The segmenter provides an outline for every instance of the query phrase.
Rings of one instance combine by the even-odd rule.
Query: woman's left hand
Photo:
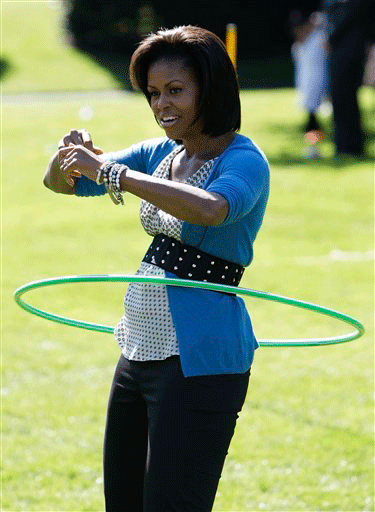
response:
[[[78,176],[81,174],[85,176],[92,181],[96,181],[98,168],[103,164],[104,160],[98,155],[81,145],[71,146],[59,149],[59,165],[62,172],[67,178],[69,175]]]

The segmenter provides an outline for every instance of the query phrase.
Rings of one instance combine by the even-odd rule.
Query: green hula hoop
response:
[[[333,337],[323,338],[279,339],[264,339],[258,340],[261,346],[314,346],[336,344],[352,341],[363,335],[365,330],[361,322],[347,315],[331,309],[311,303],[266,292],[231,286],[205,282],[153,276],[129,275],[121,275],[110,274],[106,275],[88,275],[66,276],[44,279],[28,283],[18,288],[14,293],[14,299],[19,306],[30,313],[55,322],[80,328],[101,332],[113,334],[114,330],[111,326],[82,321],[51,313],[35,307],[25,302],[21,297],[27,292],[37,288],[61,284],[87,282],[137,282],[158,284],[232,293],[273,301],[313,311],[331,317],[355,327],[355,332]]]

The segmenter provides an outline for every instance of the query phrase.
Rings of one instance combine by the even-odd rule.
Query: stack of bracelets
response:
[[[107,191],[110,197],[115,204],[124,204],[124,201],[120,185],[120,178],[121,174],[127,170],[127,166],[119,164],[115,162],[107,161],[97,170],[97,174],[96,183],[99,185],[104,184]]]

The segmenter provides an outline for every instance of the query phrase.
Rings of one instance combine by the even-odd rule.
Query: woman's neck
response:
[[[200,134],[200,136],[194,140],[184,140],[182,141],[185,148],[186,159],[190,159],[192,158],[197,160],[206,161],[211,159],[221,154],[232,142],[235,136],[235,132],[228,132],[217,137],[215,137]]]

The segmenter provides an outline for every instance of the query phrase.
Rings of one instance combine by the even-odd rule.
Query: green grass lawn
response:
[[[2,53],[4,76],[2,87],[4,93],[10,93],[45,91],[76,91],[108,89],[118,86],[116,80],[106,71],[97,67],[92,61],[70,46],[68,38],[64,28],[64,12],[61,1],[21,2],[3,0],[1,4]]]
[[[296,107],[294,90],[242,91],[243,117],[242,133],[253,138],[264,150],[271,163],[271,194],[265,220],[255,246],[255,258],[241,285],[325,305],[356,317],[366,325],[366,335],[351,343],[315,348],[260,348],[256,355],[248,396],[229,452],[214,508],[215,512],[263,511],[284,512],[357,512],[374,510],[373,433],[373,340],[374,281],[373,276],[374,224],[374,144],[373,123],[375,90],[361,88],[365,127],[370,134],[366,160],[335,162],[330,137],[321,145],[322,159],[308,162],[301,157],[304,147],[300,129],[304,116]],[[107,396],[119,351],[111,336],[54,324],[22,311],[11,298],[16,287],[33,280],[62,275],[135,272],[149,242],[138,221],[139,200],[127,195],[125,208],[113,205],[108,198],[76,198],[53,194],[42,186],[43,171],[61,136],[71,128],[86,126],[98,146],[116,150],[145,138],[162,135],[142,97],[133,93],[119,97],[43,98],[36,101],[4,100],[2,108],[2,431],[2,511],[7,512],[100,512],[104,510],[101,458]],[[39,42],[51,27],[47,42],[54,40],[59,12],[48,4],[3,3],[3,25],[10,27],[22,20],[29,27],[41,23],[34,35],[41,50],[25,57],[22,39],[15,36],[4,52],[14,67],[3,80],[3,92],[116,88],[111,77],[81,56],[56,43],[53,53],[61,52],[61,60],[49,59]],[[76,318],[114,325],[122,313],[123,284],[75,284],[33,291],[27,298],[34,305]],[[352,330],[336,320],[275,303],[248,298],[247,302],[258,338],[335,336]],[[47,65],[32,77],[31,68],[37,69],[38,58]],[[38,9],[38,16],[30,26],[31,8]],[[64,74],[62,68],[74,69],[76,74]],[[323,120],[330,134],[330,117]]]
[[[364,323],[368,331],[362,339],[348,344],[317,348],[261,348],[257,352],[249,394],[227,462],[215,507],[217,511],[271,510],[276,511],[350,511],[371,510],[372,477],[373,299],[373,215],[373,171],[371,161],[335,165],[328,155],[320,162],[305,163],[298,158],[304,146],[297,131],[301,114],[293,108],[293,90],[243,92],[244,133],[254,138],[271,158],[272,188],[267,215],[255,247],[255,261],[245,274],[243,285],[321,304],[354,316]],[[123,99],[67,102],[3,105],[3,338],[3,413],[4,511],[102,511],[101,451],[107,396],[118,350],[111,336],[56,325],[23,312],[12,301],[12,291],[27,281],[60,275],[134,272],[149,242],[138,223],[138,200],[128,196],[126,208],[116,207],[106,198],[78,198],[55,195],[42,186],[43,171],[58,139],[71,127],[82,126],[81,109],[89,104],[94,117],[85,123],[99,146],[117,149],[143,138],[160,134],[143,99],[137,95],[124,95]],[[69,316],[113,325],[121,314],[124,284],[88,284],[37,290],[27,297],[35,305]],[[259,338],[279,337],[330,336],[347,332],[351,328],[337,321],[285,306],[253,300],[247,300]],[[286,129],[271,130],[273,123],[280,127],[283,120]]]

